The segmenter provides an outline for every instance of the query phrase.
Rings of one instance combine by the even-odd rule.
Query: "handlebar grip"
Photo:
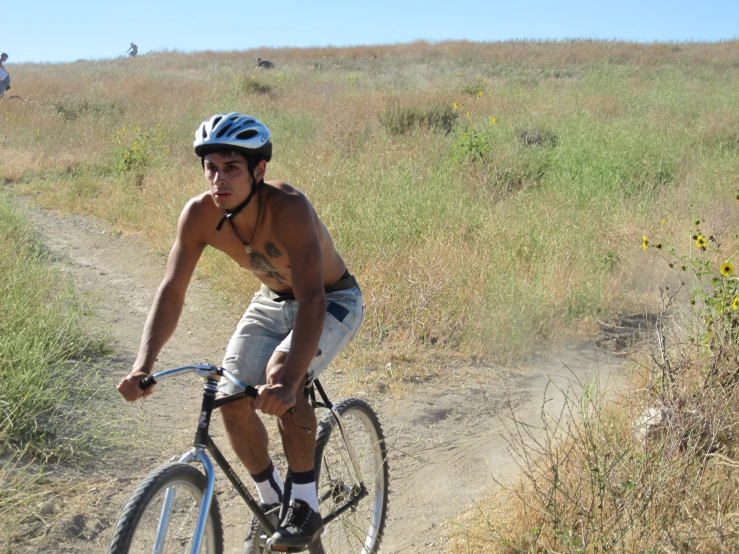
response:
[[[139,381],[139,385],[142,390],[146,390],[147,389],[153,385],[156,384],[156,381],[150,374]]]

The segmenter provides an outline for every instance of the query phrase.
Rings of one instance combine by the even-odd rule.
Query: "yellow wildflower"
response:
[[[468,111],[467,113],[466,111],[466,117],[467,117],[469,118],[471,114],[472,113]]]
[[[707,242],[704,236],[700,235],[698,235],[696,239],[696,247],[703,249],[705,249]]]
[[[646,250],[648,246],[648,240],[646,236],[643,236],[642,239],[642,249]]]
[[[735,297],[732,303],[732,309],[736,311],[739,310],[739,297]]]
[[[492,117],[489,119],[489,123],[492,125],[493,125],[498,122],[497,121],[496,118]]]
[[[727,261],[721,266],[720,271],[723,276],[728,276],[732,274],[733,272],[733,267],[731,263]]]
[[[482,90],[478,90],[477,92],[477,96],[480,97],[482,96],[483,92]]]
[[[459,108],[459,104],[455,102],[453,105],[453,109],[457,109]]]
[[[664,226],[666,222],[666,218],[662,218],[661,222],[661,226],[662,225]]]

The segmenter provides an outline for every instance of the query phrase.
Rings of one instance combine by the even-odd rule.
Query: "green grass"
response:
[[[44,459],[88,452],[89,442],[101,425],[99,409],[102,398],[98,369],[91,357],[99,358],[105,351],[104,342],[90,338],[84,323],[90,309],[74,292],[71,285],[63,275],[49,267],[50,258],[31,230],[23,213],[14,207],[6,197],[0,196],[0,287],[3,293],[0,299],[0,394],[0,434],[2,453],[22,452]]]
[[[123,230],[144,233],[160,252],[169,250],[178,213],[187,199],[205,188],[191,145],[195,126],[216,111],[240,110],[257,116],[273,129],[275,152],[266,177],[287,181],[308,194],[370,301],[358,343],[383,366],[395,352],[424,352],[428,347],[500,360],[520,357],[553,338],[592,332],[598,320],[644,309],[644,291],[655,285],[655,274],[638,259],[641,234],[660,228],[660,220],[675,221],[700,208],[720,217],[722,203],[733,195],[739,176],[736,41],[716,44],[644,45],[603,41],[423,44],[341,49],[285,49],[259,53],[280,61],[276,72],[253,72],[248,51],[186,55],[166,52],[122,60],[21,67],[39,103],[4,105],[8,138],[2,174],[49,206],[99,215]],[[248,299],[257,282],[217,255],[207,254],[199,272],[238,303]],[[136,126],[146,130],[146,156],[129,161]],[[125,126],[126,139],[116,138]]]

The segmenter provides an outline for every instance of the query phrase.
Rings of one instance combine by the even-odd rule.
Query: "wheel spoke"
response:
[[[169,465],[154,471],[141,483],[127,503],[115,529],[108,554],[190,554],[205,486],[205,476],[192,466],[178,463]],[[215,498],[211,508],[202,543],[200,554],[221,554],[223,546],[220,512]]]
[[[349,399],[336,405],[355,454],[367,493],[351,508],[345,511],[326,526],[321,538],[323,550],[327,554],[375,553],[378,549],[384,525],[387,502],[387,478],[386,451],[382,431],[375,415],[367,404],[357,399]],[[317,441],[317,462],[320,498],[325,500],[321,506],[321,512],[324,517],[348,502],[358,494],[354,466],[341,434],[331,415],[322,420]],[[314,554],[319,553],[319,549],[311,549]]]

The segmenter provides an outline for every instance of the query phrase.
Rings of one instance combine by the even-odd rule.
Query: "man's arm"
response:
[[[298,304],[290,350],[284,362],[271,368],[267,376],[267,384],[255,402],[255,407],[273,415],[281,415],[295,403],[295,395],[317,350],[323,327],[326,305],[323,278],[322,252],[314,218],[315,214],[308,200],[301,194],[288,199],[282,208],[274,227],[279,230],[278,238],[285,245],[290,262],[292,289]]]
[[[195,208],[191,201],[182,212],[178,225],[177,237],[169,254],[164,277],[157,291],[145,324],[137,357],[128,376],[119,383],[117,389],[128,401],[133,401],[143,396],[147,396],[153,392],[153,388],[142,391],[139,386],[139,382],[142,377],[151,373],[155,361],[160,351],[175,331],[184,303],[186,292],[195,268],[205,246],[197,237],[197,226],[194,222],[195,216]]]

